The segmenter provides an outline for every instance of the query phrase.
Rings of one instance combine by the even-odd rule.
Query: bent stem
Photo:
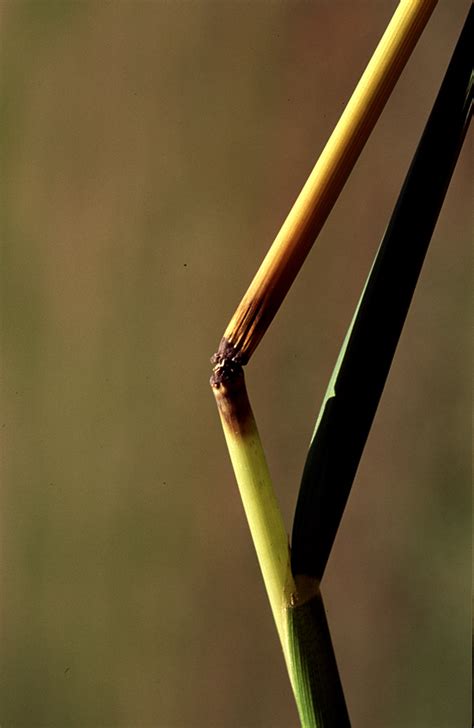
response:
[[[397,9],[359,83],[309,178],[228,326],[213,361],[215,367],[211,381],[235,473],[286,661],[302,724],[306,728],[341,728],[350,725],[319,588],[319,579],[311,571],[294,576],[291,566],[288,539],[272,486],[265,458],[245,387],[242,366],[247,363],[279,308],[338,197],[436,4],[436,0],[401,0]]]
[[[211,382],[236,478],[283,652],[289,676],[303,728],[329,728],[336,725],[342,728],[350,725],[318,582],[302,577],[296,583],[291,570],[288,538],[273,487],[263,448],[247,394],[242,366],[216,357],[214,372]]]

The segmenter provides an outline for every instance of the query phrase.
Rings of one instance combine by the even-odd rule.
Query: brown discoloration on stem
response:
[[[214,372],[217,366],[224,362],[231,362],[243,366],[247,363],[248,359],[224,336],[221,341],[218,350],[211,359],[211,363],[215,365]]]
[[[249,432],[255,427],[253,415],[247,393],[242,365],[228,356],[233,352],[221,342],[221,346],[218,352],[212,357],[211,361],[214,365],[213,373],[210,382],[224,427],[231,431],[236,436],[243,436]]]

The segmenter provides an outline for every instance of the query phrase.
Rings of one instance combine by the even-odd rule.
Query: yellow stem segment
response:
[[[401,0],[383,36],[318,161],[225,331],[222,345],[231,349],[236,360],[243,364],[247,362],[270,324],[329,214],[382,111],[438,0]]]

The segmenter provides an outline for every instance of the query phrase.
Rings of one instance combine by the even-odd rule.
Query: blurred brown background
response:
[[[14,0],[1,4],[2,403],[0,723],[2,727],[284,728],[297,725],[296,712],[210,389],[210,358],[238,301],[309,172],[395,8],[395,0],[287,2],[62,2]],[[330,626],[354,728],[458,728],[470,720],[469,260],[470,222],[468,137],[447,197],[323,585]],[[314,421],[345,331],[469,7],[467,0],[444,0],[435,13],[305,267],[250,366],[246,379],[289,531],[298,483]]]

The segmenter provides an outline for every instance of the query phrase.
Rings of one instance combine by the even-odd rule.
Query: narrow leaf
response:
[[[321,580],[385,383],[428,247],[470,120],[472,99],[472,49],[474,45],[474,11],[472,5],[432,111],[411,165],[394,211],[340,354],[325,397],[308,453],[297,503],[292,536],[292,570],[295,575],[302,574]]]

